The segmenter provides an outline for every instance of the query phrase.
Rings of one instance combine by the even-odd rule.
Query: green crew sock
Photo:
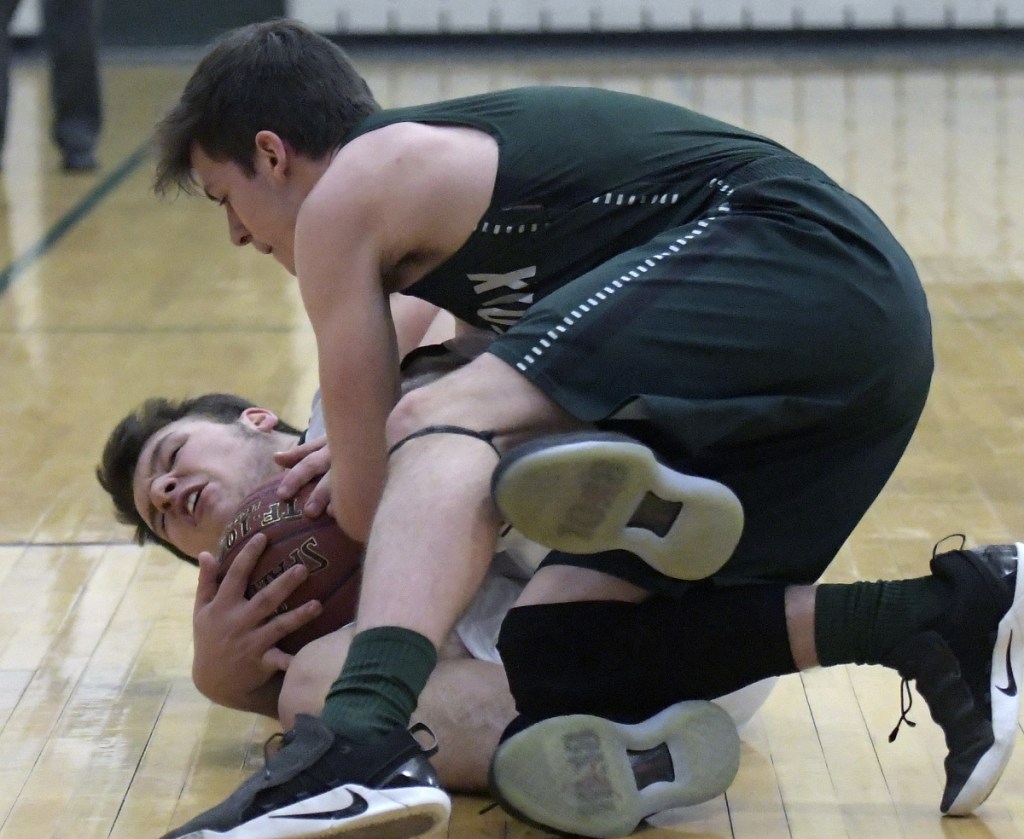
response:
[[[355,634],[341,674],[329,689],[321,718],[332,730],[355,740],[365,742],[386,734],[395,728],[407,726],[426,681],[437,663],[437,652],[432,642],[417,632],[399,627],[377,627]]]
[[[818,587],[815,604],[815,641],[819,660],[822,666],[850,663],[863,664],[878,664],[895,645],[925,628],[941,616],[949,603],[950,591],[948,584],[932,576],[915,579],[844,584],[823,584]]]

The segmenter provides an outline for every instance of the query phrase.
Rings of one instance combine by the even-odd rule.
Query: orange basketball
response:
[[[246,498],[225,531],[220,543],[218,579],[222,580],[241,548],[257,533],[265,533],[268,542],[250,577],[244,596],[250,598],[291,567],[301,562],[309,569],[310,575],[284,602],[277,613],[292,609],[314,599],[322,602],[323,610],[319,616],[280,641],[277,646],[292,655],[308,642],[343,626],[354,619],[360,583],[363,545],[349,538],[327,513],[313,520],[302,514],[302,508],[316,484],[311,482],[294,498],[284,501],[278,498],[276,492],[281,476],[259,488]]]

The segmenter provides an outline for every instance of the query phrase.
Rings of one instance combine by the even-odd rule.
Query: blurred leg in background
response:
[[[96,37],[96,0],[43,0],[43,33],[50,63],[51,99],[54,112],[52,138],[61,151],[63,169],[69,172],[87,172],[97,169],[95,150],[102,122],[100,84]],[[0,150],[6,128],[11,52],[10,24],[20,0],[0,0]]]

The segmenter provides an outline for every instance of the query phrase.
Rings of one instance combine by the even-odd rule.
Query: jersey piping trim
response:
[[[717,207],[716,214],[698,220],[690,231],[677,239],[663,251],[646,258],[583,302],[579,303],[562,319],[562,323],[549,330],[514,366],[522,372],[526,372],[558,339],[581,321],[584,317],[634,280],[640,278],[660,261],[680,251],[690,242],[700,237],[716,222],[732,210],[726,200]],[[728,199],[735,189],[722,179],[712,178],[708,187],[721,193]]]

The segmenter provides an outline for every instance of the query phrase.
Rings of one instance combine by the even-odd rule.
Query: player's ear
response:
[[[276,426],[278,422],[278,417],[271,411],[264,408],[254,406],[248,408],[243,411],[240,417],[240,421],[249,426],[259,431],[268,432],[273,430]]]
[[[261,130],[255,135],[255,157],[257,170],[259,170],[261,163],[274,173],[283,173],[286,169],[289,161],[290,149],[279,135],[269,130]]]

